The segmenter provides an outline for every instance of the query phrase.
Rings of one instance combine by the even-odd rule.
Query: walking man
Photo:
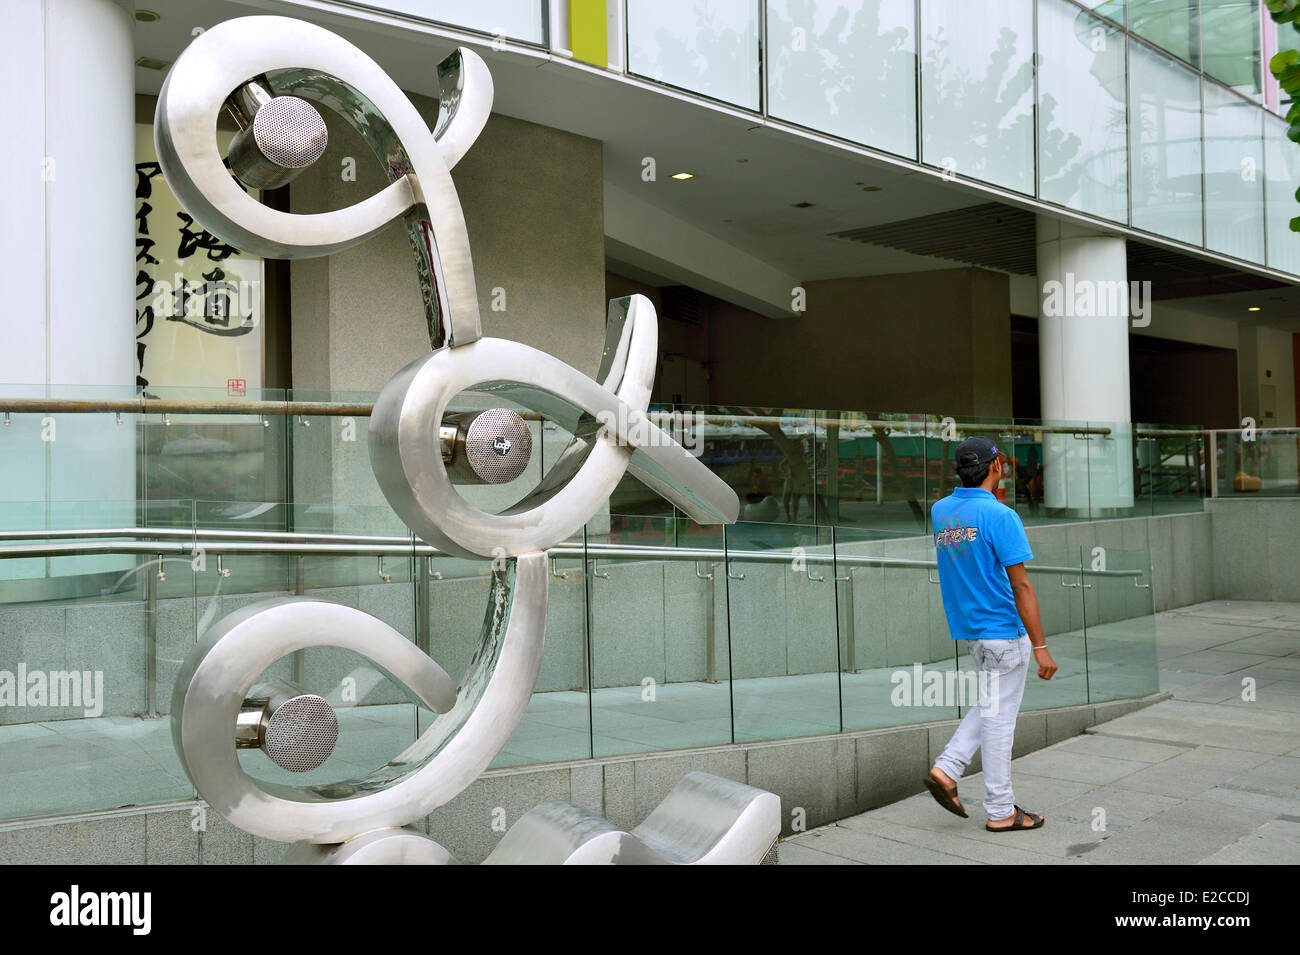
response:
[[[996,446],[985,438],[968,438],[956,448],[955,466],[962,485],[931,508],[942,600],[952,639],[963,641],[980,672],[981,704],[969,710],[925,781],[934,798],[948,811],[967,818],[956,785],[978,748],[981,752],[985,784],[986,830],[998,832],[1041,828],[1045,817],[1022,809],[1014,803],[1010,767],[1015,727],[1031,656],[1041,679],[1049,680],[1058,668],[1046,647],[1036,597],[1024,565],[1034,557],[1019,516],[993,495],[1006,470],[1005,459]]]

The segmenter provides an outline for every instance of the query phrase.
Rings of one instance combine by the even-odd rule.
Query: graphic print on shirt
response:
[[[944,551],[954,556],[958,556],[966,552],[972,543],[978,539],[978,526],[968,526],[961,524],[955,517],[950,519],[935,532],[935,545],[937,550]]]

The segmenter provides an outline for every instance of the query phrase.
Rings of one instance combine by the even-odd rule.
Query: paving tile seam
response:
[[[1207,744],[1161,739],[1116,733],[1098,731],[1093,726],[1086,730],[1084,735],[1120,739],[1186,749],[1195,749]],[[1114,759],[1123,757],[1110,757]]]
[[[913,842],[895,838],[876,832],[866,832],[849,828],[836,823],[836,827],[855,834],[892,843],[969,861],[984,865],[991,864],[983,860],[967,855],[923,846],[918,842]],[[915,832],[932,832],[932,830],[922,829],[899,823],[892,825]],[[966,838],[966,841],[976,845],[988,845],[979,841]],[[952,835],[964,838],[953,832]]]
[[[987,838],[980,836],[972,836],[962,832],[945,830],[942,834],[948,836],[961,839],[973,846],[991,846],[1000,844],[990,843]],[[1008,848],[1054,858],[1065,858],[1055,852],[1055,848],[1049,850],[1035,849],[1027,843],[1023,845],[1000,845],[1001,848]],[[848,829],[861,835],[869,835],[892,842],[923,848],[928,848],[915,843],[909,842],[872,831],[868,833],[861,830],[853,830],[836,822],[837,827]],[[921,828],[905,823],[888,822],[889,827],[920,833],[933,833],[934,830]],[[965,856],[955,852],[944,852],[943,850],[931,849],[929,851],[939,852],[959,858],[964,858],[984,864],[989,864],[970,856]],[[980,827],[981,832],[985,831]]]
[[[864,865],[868,864],[846,856],[800,842],[796,841],[792,840],[782,840],[781,844],[787,844],[807,851],[816,853],[836,859],[844,860],[856,865]],[[778,848],[778,861],[781,852]]]

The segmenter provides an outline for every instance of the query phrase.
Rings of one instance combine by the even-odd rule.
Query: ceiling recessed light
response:
[[[882,187],[875,185],[867,185],[862,187],[862,191],[867,192],[872,192],[881,191]]]
[[[161,71],[170,65],[170,61],[165,61],[145,56],[139,56],[135,62],[136,66],[152,70]]]
[[[811,202],[805,201],[800,202],[794,203],[793,202],[792,207],[801,209],[813,207],[816,204]]]
[[[149,23],[157,22],[161,19],[160,14],[150,10],[144,9],[137,9],[134,15],[136,20],[140,22]]]
[[[680,172],[672,174],[671,179],[682,181],[694,178],[694,174],[687,172]]]
[[[1261,306],[1251,306],[1246,309],[1251,312],[1257,312],[1261,310]]]
[[[739,158],[735,160],[738,163],[747,163],[749,160],[746,158]]]

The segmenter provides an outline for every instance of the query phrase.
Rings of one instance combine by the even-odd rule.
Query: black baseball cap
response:
[[[954,455],[955,467],[960,468],[986,464],[995,459],[1001,453],[994,443],[985,438],[979,437],[970,437],[963,441],[956,450]]]

